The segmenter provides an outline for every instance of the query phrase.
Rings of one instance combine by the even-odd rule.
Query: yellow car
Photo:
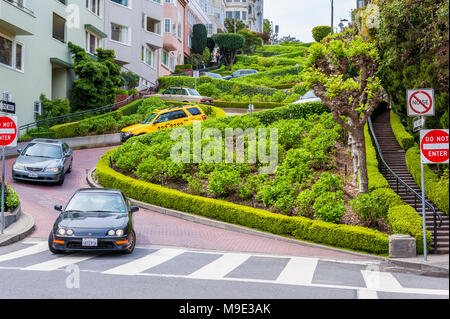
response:
[[[196,105],[183,105],[185,106],[171,108],[163,110],[155,110],[143,123],[130,126],[123,129],[120,134],[121,142],[124,142],[130,138],[136,136],[161,130],[192,124],[196,120],[202,121],[206,119],[206,115],[200,107]]]

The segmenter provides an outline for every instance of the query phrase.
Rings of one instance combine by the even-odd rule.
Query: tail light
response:
[[[204,99],[201,99],[200,102],[203,103],[208,101]]]

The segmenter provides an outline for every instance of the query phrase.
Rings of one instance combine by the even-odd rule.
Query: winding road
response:
[[[308,256],[355,260],[356,259],[371,259],[370,256],[359,256],[342,252],[286,242],[217,228],[165,215],[141,208],[134,218],[138,244],[145,244],[171,246],[200,249],[276,254],[298,256]],[[66,176],[65,182],[62,186],[39,183],[29,183],[12,181],[11,170],[14,159],[6,160],[6,180],[19,194],[23,210],[32,215],[35,221],[35,230],[29,237],[33,238],[46,239],[58,214],[53,207],[57,204],[65,204],[77,189],[89,187],[86,180],[87,172],[94,167],[102,155],[113,147],[86,149],[74,151],[74,160],[72,172]]]

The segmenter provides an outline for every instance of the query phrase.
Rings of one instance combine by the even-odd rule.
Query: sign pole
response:
[[[424,165],[421,161],[421,173],[422,201],[422,208],[423,228],[423,235],[424,255],[424,260],[426,263],[427,259],[427,246],[426,227],[426,218],[425,199],[425,189],[424,170]]]
[[[5,192],[4,188],[5,178],[5,146],[2,146],[2,166],[1,193],[1,234],[5,233],[4,232],[4,215],[5,197]]]

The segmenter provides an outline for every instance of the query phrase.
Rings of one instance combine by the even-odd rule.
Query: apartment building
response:
[[[158,77],[162,56],[164,25],[164,7],[163,0],[105,0],[105,13],[104,28],[108,38],[105,42],[105,48],[115,51],[116,57],[116,63],[122,66],[124,70],[130,71],[136,74],[140,77],[139,90],[154,86]]]
[[[68,46],[69,41],[83,48],[88,52],[95,52],[96,47],[103,47],[105,35],[104,30],[104,0],[0,0],[0,99],[8,101],[15,104],[16,113],[20,125],[34,121],[36,114],[40,113],[39,96],[44,93],[50,99],[61,98],[67,98],[74,79],[74,74],[71,69],[72,61]]]
[[[185,57],[191,56],[191,51],[193,31],[193,26],[196,24],[201,24],[205,25],[206,29],[211,31],[210,33],[208,30],[208,36],[212,36],[212,31],[214,28],[212,27],[213,23],[207,13],[201,5],[201,0],[190,0],[187,5],[185,12],[186,12],[184,34],[184,53]]]
[[[263,0],[226,0],[225,5],[225,18],[232,18],[242,20],[246,25],[249,30],[259,32],[263,32]]]

